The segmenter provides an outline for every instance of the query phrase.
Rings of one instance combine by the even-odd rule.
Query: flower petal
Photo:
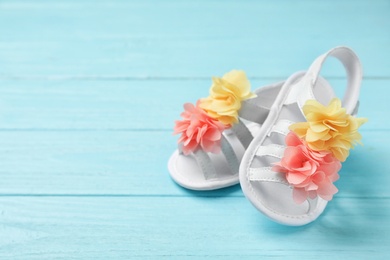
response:
[[[293,191],[293,196],[294,202],[298,204],[302,204],[305,200],[306,201],[308,195],[306,191],[304,190],[306,189],[300,188],[294,188]]]
[[[290,130],[294,131],[300,138],[303,138],[310,148],[317,151],[327,151],[332,152],[337,159],[341,161],[345,161],[349,154],[349,150],[354,147],[353,145],[360,142],[361,136],[358,132],[358,128],[368,120],[364,118],[356,118],[346,113],[346,109],[341,106],[341,101],[335,98],[330,101],[327,107],[315,100],[307,100],[302,109],[308,122],[296,123],[290,126]]]
[[[238,122],[238,111],[241,107],[241,102],[246,99],[257,96],[250,92],[250,84],[245,74],[245,72],[236,70],[232,70],[224,75],[222,78],[213,77],[213,83],[210,90],[210,96],[200,100],[199,107],[206,111],[209,116],[226,125],[231,125]]]
[[[182,151],[186,156],[200,147],[206,152],[219,153],[220,151],[220,141],[222,137],[222,133],[226,127],[218,121],[211,118],[199,107],[200,101],[198,101],[197,106],[187,103],[184,106],[185,112],[182,113],[182,120],[176,121],[174,129],[174,134],[182,134],[178,140],[178,144],[182,144]]]

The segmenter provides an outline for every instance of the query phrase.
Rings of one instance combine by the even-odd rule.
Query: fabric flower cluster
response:
[[[293,123],[289,128],[291,131],[286,137],[286,148],[282,160],[274,165],[272,170],[285,173],[287,181],[293,188],[293,197],[295,202],[299,204],[303,203],[308,198],[313,199],[318,196],[328,201],[332,199],[334,194],[338,191],[333,183],[339,178],[338,172],[341,168],[341,162],[344,162],[348,156],[350,148],[353,148],[356,143],[360,143],[361,136],[357,129],[368,120],[364,118],[357,118],[347,114],[345,108],[341,108],[341,101],[336,98],[331,100],[327,107],[314,100],[308,100],[303,107],[303,112],[308,122]]]
[[[368,120],[365,118],[356,118],[346,113],[346,109],[341,107],[341,102],[338,98],[333,98],[328,106],[324,106],[315,100],[308,100],[303,108],[303,111],[308,121],[291,125],[290,130],[294,131],[299,137],[304,139],[310,148],[316,151],[329,151],[340,161],[344,162],[349,155],[349,150],[357,143],[359,143],[362,137],[358,131],[358,128]]]
[[[220,153],[222,133],[225,129],[230,128],[233,124],[238,122],[238,112],[241,107],[241,101],[257,96],[250,91],[250,83],[244,71],[233,70],[225,74],[222,78],[212,77],[212,85],[210,91],[210,95],[197,101],[196,106],[189,103],[184,104],[184,112],[181,114],[182,120],[175,121],[174,134],[181,134],[178,143],[182,145],[182,150],[185,155],[191,154],[190,153],[202,148],[205,152]]]

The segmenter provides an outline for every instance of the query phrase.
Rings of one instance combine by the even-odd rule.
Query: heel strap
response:
[[[347,47],[341,46],[332,49],[320,56],[313,62],[304,78],[301,82],[309,83],[310,87],[310,94],[313,95],[312,91],[312,87],[316,84],[318,77],[324,63],[329,56],[337,58],[343,65],[346,71],[347,75],[347,87],[344,94],[343,101],[343,107],[346,107],[347,113],[352,114],[355,110],[358,104],[359,95],[362,78],[362,69],[361,64],[357,56],[354,51]]]

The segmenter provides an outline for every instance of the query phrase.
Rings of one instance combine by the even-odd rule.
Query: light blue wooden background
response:
[[[126,259],[140,257],[215,257],[235,259],[239,256],[249,257],[360,258],[389,259],[390,233],[389,97],[390,93],[390,1],[385,1],[165,1],[40,1],[10,1],[0,1],[0,259]],[[371,119],[362,129],[364,146],[355,149],[341,171],[341,179],[336,183],[340,190],[319,220],[307,226],[295,228],[278,225],[265,218],[247,202],[238,186],[212,192],[193,192],[180,188],[169,177],[165,162],[175,148],[176,138],[171,135],[173,121],[178,118],[183,103],[207,95],[211,76],[220,75],[234,68],[246,70],[255,87],[285,78],[295,71],[307,68],[316,56],[337,45],[348,45],[358,53],[363,63],[365,74],[362,90],[360,115]],[[330,63],[324,73],[340,94],[345,83],[343,71],[337,63]]]

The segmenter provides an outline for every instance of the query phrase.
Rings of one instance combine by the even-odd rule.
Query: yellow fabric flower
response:
[[[201,99],[199,106],[206,111],[208,115],[226,125],[230,125],[234,123],[238,122],[238,111],[241,107],[241,101],[257,96],[250,91],[250,83],[244,71],[232,70],[224,75],[222,78],[213,77],[212,79],[213,83],[210,90],[210,96],[206,98]]]
[[[296,133],[299,137],[304,139],[312,150],[319,151],[330,151],[334,156],[334,157],[343,162],[349,155],[349,151],[356,143],[360,143],[362,137],[358,131],[358,128],[368,120],[365,118],[356,118],[346,113],[346,109],[341,107],[341,102],[338,98],[333,98],[327,107],[314,100],[308,100],[302,108],[308,122],[295,123],[290,126],[290,130]]]

